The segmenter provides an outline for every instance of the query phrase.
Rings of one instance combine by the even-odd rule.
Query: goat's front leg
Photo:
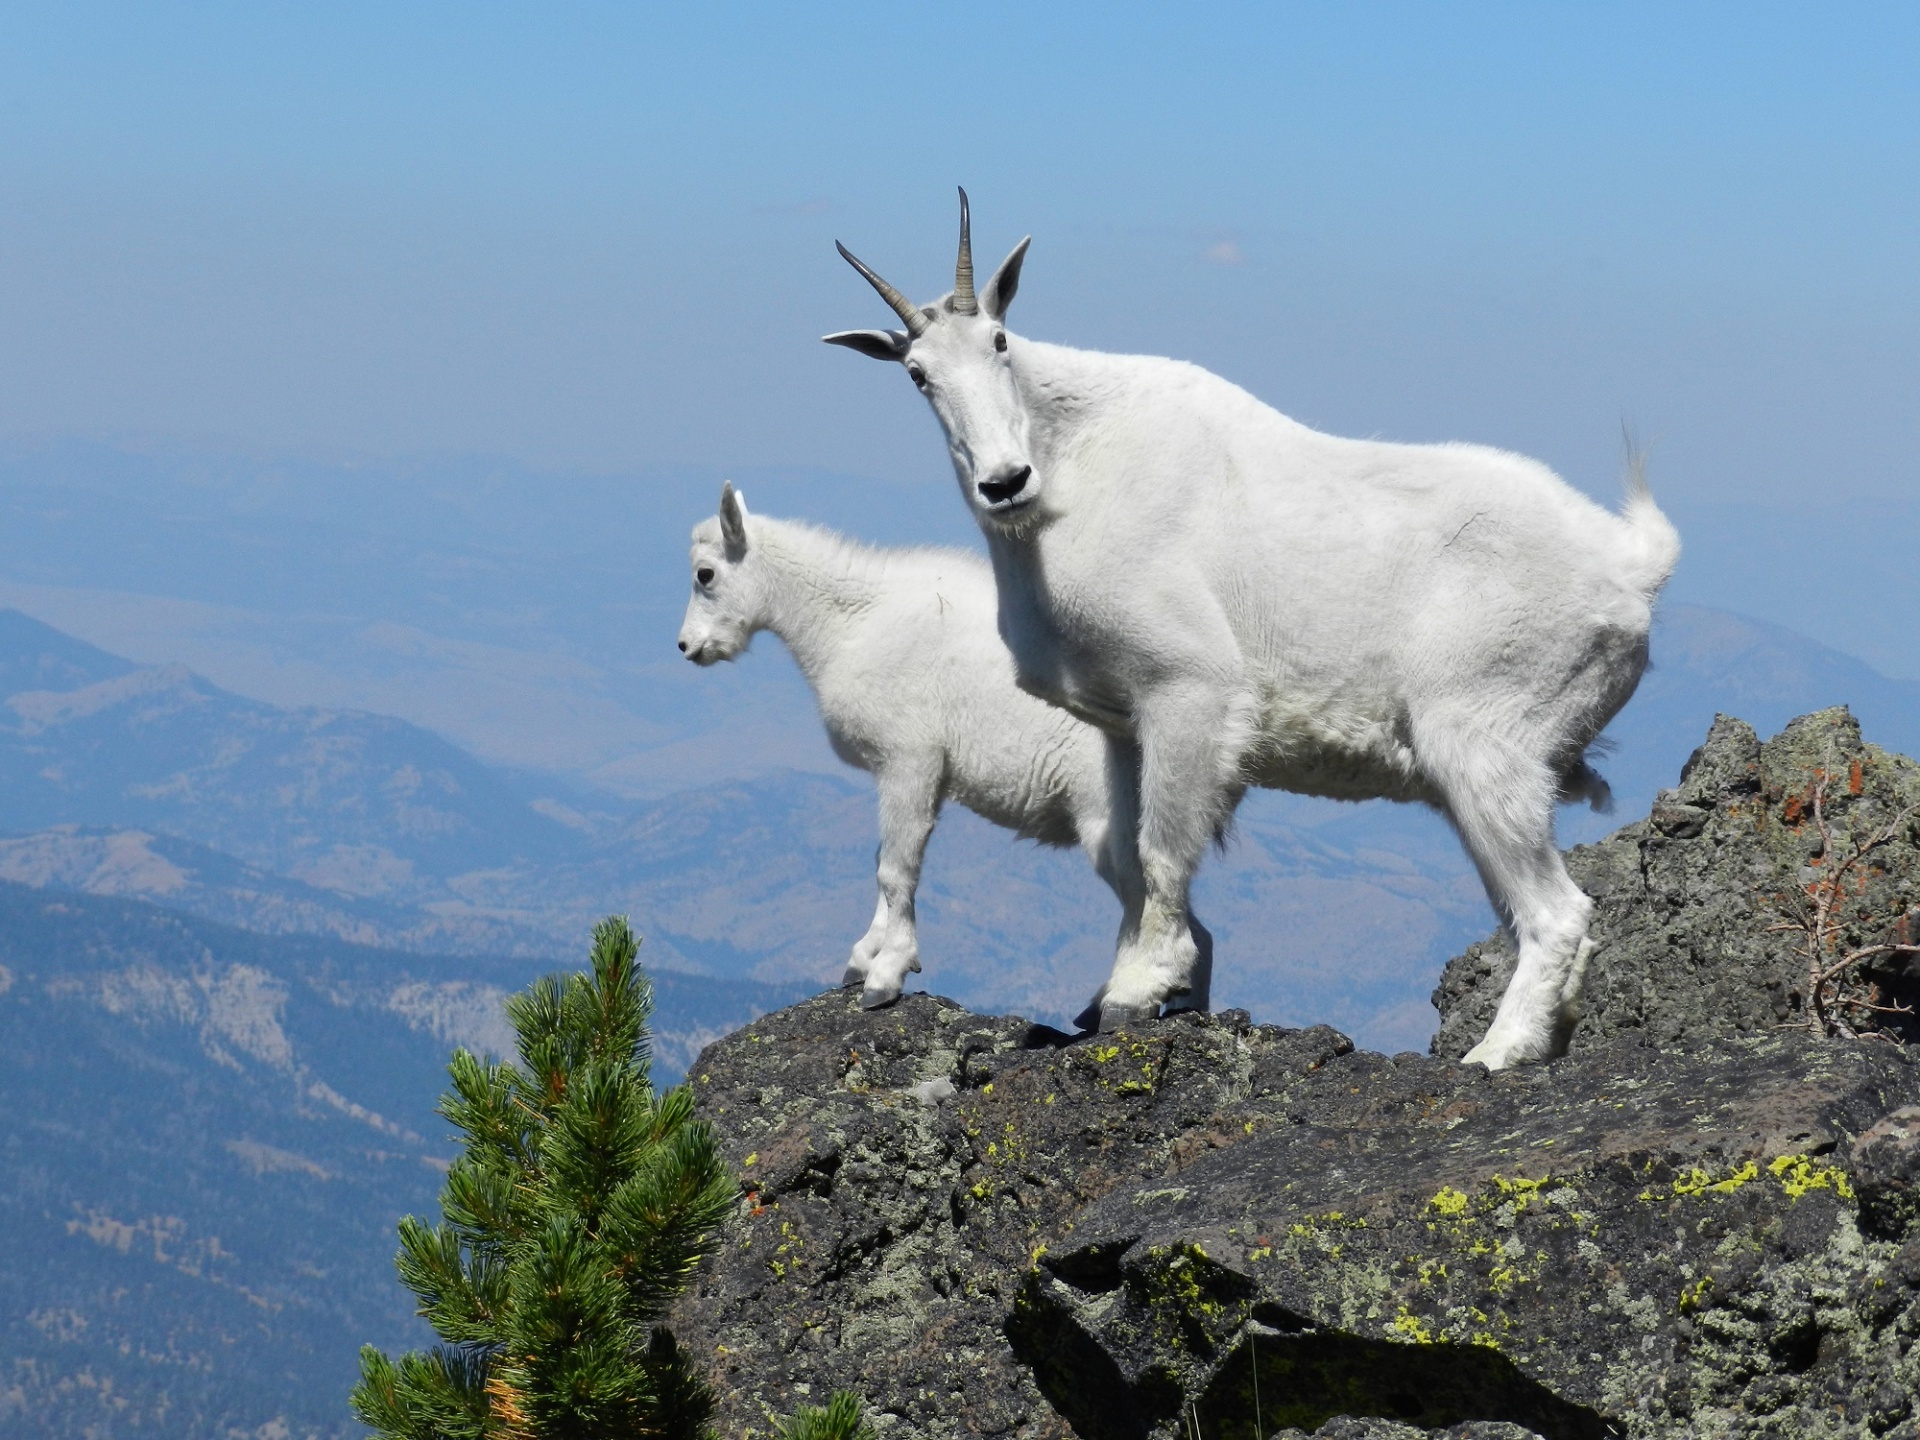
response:
[[[1082,846],[1100,877],[1111,887],[1121,905],[1122,915],[1116,943],[1117,958],[1138,945],[1146,889],[1139,856],[1139,747],[1131,740],[1107,736],[1104,774],[1100,786],[1084,785],[1075,798],[1075,822]],[[1191,914],[1189,922],[1198,952],[1196,965],[1185,986],[1170,997],[1167,1008],[1205,1011],[1209,1007],[1213,944],[1211,933]],[[1097,1029],[1111,978],[1074,1021],[1082,1029]],[[1116,971],[1123,966],[1116,958]]]
[[[1211,977],[1211,937],[1193,923],[1188,903],[1192,879],[1207,845],[1244,793],[1238,762],[1250,732],[1251,700],[1233,689],[1177,686],[1148,698],[1138,711],[1140,817],[1137,848],[1144,889],[1137,934],[1131,945],[1123,943],[1100,1003],[1100,1025],[1104,1031],[1158,1015],[1162,1004],[1180,997],[1190,1007],[1206,1005]],[[1206,935],[1204,954],[1198,935]]]
[[[1138,943],[1145,888],[1138,847],[1140,749],[1133,740],[1109,734],[1105,736],[1104,766],[1098,783],[1083,782],[1084,793],[1076,796],[1076,826],[1082,846],[1101,879],[1112,889],[1121,906],[1121,919],[1116,940],[1114,974],[1123,969],[1123,959]],[[1073,1023],[1083,1030],[1098,1029],[1106,995],[1112,983],[1111,974]]]
[[[919,971],[915,902],[924,853],[940,808],[942,769],[937,763],[890,764],[876,771],[881,837],[876,867],[880,901],[876,924],[884,917],[880,941],[866,962],[860,1004],[870,1010],[898,1000],[907,974]]]

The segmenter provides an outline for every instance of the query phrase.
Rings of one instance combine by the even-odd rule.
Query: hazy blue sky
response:
[[[13,4],[0,9],[0,435],[80,435],[369,455],[457,451],[608,472],[660,464],[820,466],[855,474],[944,477],[944,456],[919,401],[897,374],[814,342],[821,331],[885,318],[830,247],[838,235],[916,296],[949,283],[956,181],[972,191],[980,246],[996,255],[1026,230],[1037,237],[1014,323],[1048,339],[1193,357],[1309,422],[1348,432],[1496,441],[1542,455],[1589,489],[1610,490],[1621,418],[1657,440],[1657,481],[1675,501],[1911,493],[1920,428],[1920,8],[1733,5],[921,5]]]

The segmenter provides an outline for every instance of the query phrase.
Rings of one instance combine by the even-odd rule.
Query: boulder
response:
[[[1041,1258],[1018,1295],[1010,1336],[1053,1402],[1085,1437],[1171,1435],[1186,1415],[1203,1435],[1248,1436],[1277,1419],[1306,1431],[1332,1414],[1386,1417],[1428,1431],[1465,1421],[1501,1420],[1558,1440],[1697,1432],[1703,1434],[1856,1435],[1906,1419],[1917,1374],[1903,1354],[1920,1314],[1901,1259],[1905,1231],[1874,1224],[1886,1196],[1854,1172],[1856,1141],[1875,1146],[1920,1078],[1905,1051],[1851,1042],[1774,1039],[1717,1041],[1686,1057],[1624,1043],[1496,1076],[1438,1061],[1345,1056],[1285,1088],[1282,1123],[1162,1179],[1113,1191],[1077,1215],[1071,1237]],[[1274,1113],[1258,1099],[1244,1113]]]
[[[917,995],[876,1013],[835,992],[765,1018],[707,1050],[691,1080],[745,1179],[741,1207],[673,1318],[682,1341],[706,1356],[723,1399],[722,1434],[770,1434],[773,1418],[846,1387],[864,1397],[890,1435],[1084,1437],[1333,1435],[1858,1435],[1906,1423],[1919,1376],[1906,1350],[1920,1326],[1920,1244],[1910,1244],[1920,1075],[1902,1047],[1792,1035],[1717,1039],[1683,1056],[1620,1040],[1553,1064],[1499,1073],[1423,1056],[1358,1054],[1335,1032],[1257,1027],[1238,1014],[1178,1017],[1118,1035],[1078,1038]]]
[[[678,1336],[713,1372],[725,1436],[768,1436],[777,1418],[844,1388],[861,1395],[883,1436],[1238,1440],[1701,1436],[1920,1436],[1920,1067],[1897,1039],[1902,1016],[1879,1016],[1896,1038],[1837,1039],[1802,1025],[1805,969],[1778,917],[1831,860],[1810,850],[1810,767],[1831,777],[1821,796],[1835,854],[1920,795],[1916,766],[1863,745],[1845,712],[1823,712],[1767,746],[1725,718],[1651,817],[1576,855],[1576,873],[1601,902],[1591,1003],[1565,1060],[1496,1074],[1447,1058],[1490,1012],[1501,979],[1496,941],[1449,966],[1439,1056],[1362,1054],[1334,1030],[1255,1026],[1243,1012],[1176,1016],[1115,1034],[1077,1037],[918,994],[874,1013],[833,991],[759,1020],[705,1050],[689,1079],[743,1179],[740,1205],[671,1319]],[[1899,907],[1920,855],[1905,827],[1861,870],[1851,944]],[[1876,959],[1874,1003],[1901,1004],[1905,957]]]

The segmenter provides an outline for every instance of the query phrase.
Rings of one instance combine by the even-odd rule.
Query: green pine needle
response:
[[[780,1440],[876,1440],[875,1430],[865,1419],[859,1398],[851,1392],[839,1391],[832,1395],[826,1408],[801,1406],[780,1430]]]

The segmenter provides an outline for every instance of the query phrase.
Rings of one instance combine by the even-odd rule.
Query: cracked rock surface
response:
[[[1634,859],[1607,923],[1692,965],[1671,985],[1619,947],[1567,1060],[1495,1074],[1445,1058],[1362,1054],[1334,1030],[1257,1027],[1242,1012],[1176,1016],[1113,1035],[1076,1037],[920,994],[873,1013],[836,991],[768,1016],[707,1048],[689,1078],[744,1182],[739,1206],[671,1321],[721,1395],[720,1435],[769,1437],[775,1417],[851,1388],[890,1440],[1080,1436],[1088,1440],[1365,1440],[1878,1435],[1920,1440],[1920,1067],[1905,1047],[1776,1029],[1788,963],[1759,946],[1718,973],[1703,935],[1738,950],[1732,910],[1707,923],[1716,862],[1758,873],[1791,838],[1792,763],[1722,720],[1669,806],[1689,813],[1639,824],[1594,849]],[[1456,1033],[1485,988],[1479,947],[1448,970]],[[1920,771],[1858,743],[1861,797]],[[1844,711],[1800,721],[1801,754],[1847,741]],[[1897,892],[1900,856],[1869,884]]]

